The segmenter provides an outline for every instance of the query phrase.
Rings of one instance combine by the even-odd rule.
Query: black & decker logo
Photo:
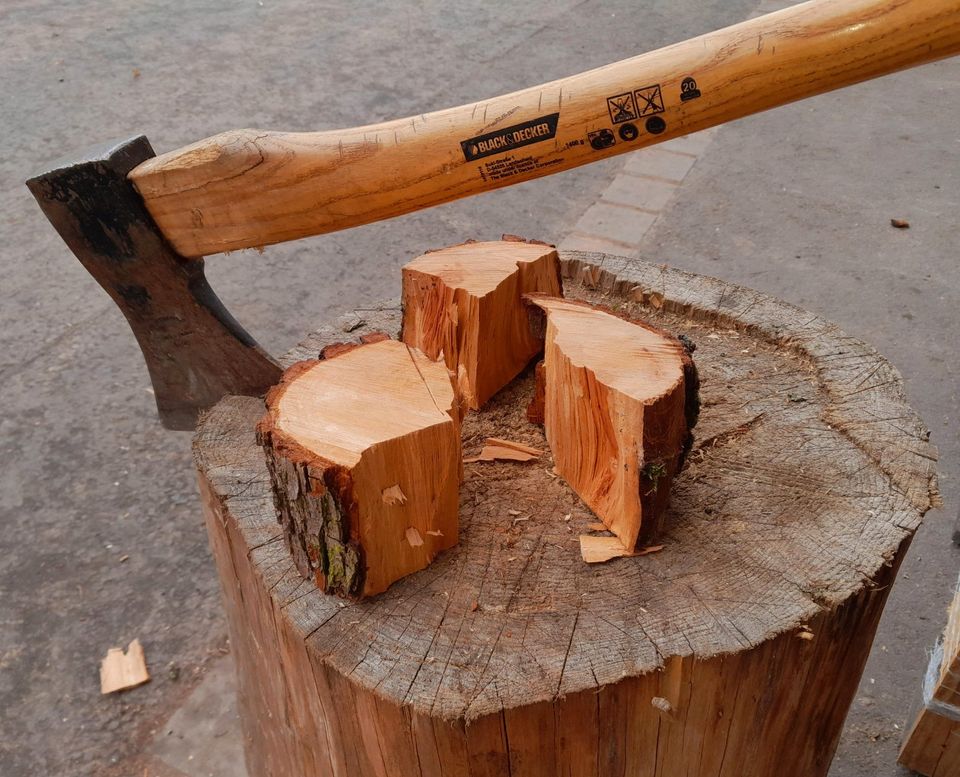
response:
[[[466,161],[471,161],[495,154],[554,138],[557,130],[559,113],[555,113],[462,141],[461,145]]]

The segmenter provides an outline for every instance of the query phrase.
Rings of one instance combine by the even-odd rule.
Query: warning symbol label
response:
[[[660,113],[664,111],[663,99],[660,85],[656,84],[638,89],[634,91],[635,103],[639,110],[639,117],[649,116]]]
[[[636,108],[636,103],[633,94],[628,92],[623,94],[607,97],[608,109],[612,122],[616,124],[635,120],[638,116]]]

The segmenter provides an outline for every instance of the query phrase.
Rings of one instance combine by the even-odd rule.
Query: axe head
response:
[[[168,429],[194,429],[199,412],[228,394],[259,395],[279,380],[280,368],[232,318],[205,279],[202,260],[186,259],[175,252],[159,230],[126,175],[136,166],[155,155],[145,136],[97,147],[26,182],[44,213],[79,260],[120,307],[137,338],[148,367],[161,420]]]

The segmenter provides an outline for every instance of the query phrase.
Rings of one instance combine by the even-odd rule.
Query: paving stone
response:
[[[588,235],[632,246],[639,243],[656,219],[657,215],[627,207],[603,202],[599,202],[591,206],[583,215],[574,227],[574,231]]]
[[[684,154],[675,153],[656,147],[651,147],[631,154],[623,169],[634,175],[648,175],[673,181],[678,183],[683,180],[695,162],[695,158]]]
[[[601,196],[603,200],[630,206],[643,210],[659,213],[673,198],[677,190],[677,185],[669,182],[620,173],[611,183]]]
[[[708,129],[685,136],[667,141],[657,147],[663,150],[690,154],[697,156],[703,153],[712,141],[715,133],[715,129]]]
[[[138,759],[138,766],[137,771],[133,774],[144,777],[194,777],[170,766],[158,757],[154,756],[147,756],[142,759]]]
[[[246,777],[247,773],[244,766],[243,741],[236,704],[235,664],[231,656],[225,656],[212,667],[181,708],[174,713],[148,748],[150,755],[188,777]]]

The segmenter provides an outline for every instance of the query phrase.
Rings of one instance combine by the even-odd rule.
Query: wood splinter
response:
[[[542,450],[515,441],[496,438],[487,438],[482,449],[478,455],[464,459],[464,463],[503,461],[527,462],[539,459],[543,454]]]
[[[533,326],[545,331],[544,367],[537,372],[539,387],[529,416],[542,416],[557,471],[629,551],[656,535],[668,505],[672,479],[680,469],[692,439],[690,430],[697,420],[698,373],[683,343],[665,331],[645,324],[631,322],[590,304],[533,294],[524,298],[546,314],[546,321],[533,319]],[[587,545],[598,544],[604,538],[586,538]]]
[[[580,535],[579,539],[582,559],[588,564],[603,563],[616,558],[627,557],[638,557],[661,551],[665,546],[660,544],[632,550],[625,548],[617,536]]]
[[[280,521],[298,571],[324,591],[353,599],[382,592],[393,582],[428,565],[438,553],[458,541],[458,493],[461,471],[459,416],[452,380],[445,366],[398,341],[384,340],[337,351],[318,361],[301,362],[286,370],[280,383],[266,396],[267,413],[257,426],[258,440],[264,449]]]
[[[558,255],[553,247],[512,238],[499,241],[467,243],[427,253],[406,265],[402,271],[403,320],[402,337],[404,342],[421,350],[431,359],[443,359],[455,376],[461,399],[467,408],[476,410],[521,372],[542,347],[542,340],[530,330],[522,295],[535,292],[556,296],[562,295]]]

